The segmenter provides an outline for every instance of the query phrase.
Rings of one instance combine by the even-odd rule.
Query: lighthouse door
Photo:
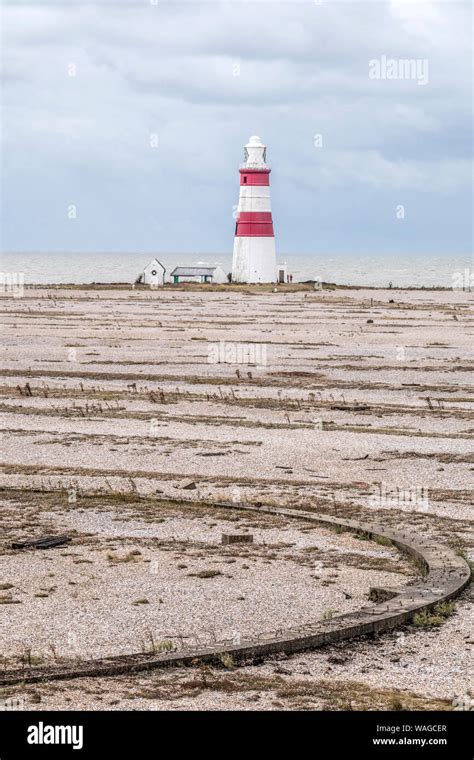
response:
[[[285,270],[283,269],[279,269],[279,273],[278,280],[279,283],[284,283],[285,281]]]

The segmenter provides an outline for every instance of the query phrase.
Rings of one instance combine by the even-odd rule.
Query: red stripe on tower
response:
[[[259,186],[269,186],[270,183],[269,180],[270,169],[260,170],[240,169],[240,185]]]
[[[237,237],[243,236],[254,237],[274,237],[273,223],[243,222],[237,220],[235,235]]]
[[[255,222],[272,222],[272,212],[242,211],[238,214],[239,221],[248,222],[254,221]]]

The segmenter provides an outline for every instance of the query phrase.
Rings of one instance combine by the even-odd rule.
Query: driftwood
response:
[[[14,549],[34,548],[41,549],[47,549],[67,543],[71,541],[71,537],[64,535],[58,536],[45,536],[40,538],[23,541],[14,542],[10,545]]]

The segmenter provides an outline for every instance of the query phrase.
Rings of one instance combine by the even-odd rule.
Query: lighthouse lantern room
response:
[[[266,147],[257,136],[251,136],[245,148],[245,161],[240,167],[240,191],[233,252],[232,281],[240,283],[272,283],[276,281],[277,275],[275,244],[270,198],[269,176],[271,171],[266,162]]]

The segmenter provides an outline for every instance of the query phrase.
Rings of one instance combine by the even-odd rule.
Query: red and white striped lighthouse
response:
[[[271,283],[276,281],[277,275],[275,243],[270,198],[269,176],[271,171],[266,164],[266,147],[257,136],[251,136],[245,148],[245,161],[240,167],[240,191],[233,252],[232,281],[244,283]]]

